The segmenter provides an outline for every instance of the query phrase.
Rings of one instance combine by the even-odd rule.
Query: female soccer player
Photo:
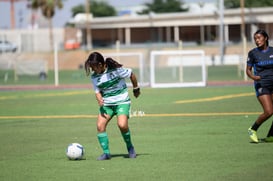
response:
[[[85,70],[87,75],[89,75],[91,69],[93,72],[91,78],[95,93],[96,99],[100,108],[99,110],[100,112],[97,119],[97,134],[98,140],[103,151],[103,154],[96,160],[107,160],[111,159],[111,153],[110,155],[108,136],[106,130],[107,125],[113,116],[117,115],[117,123],[127,147],[129,158],[136,158],[136,153],[133,145],[131,140],[131,136],[128,124],[129,115],[131,102],[128,94],[128,90],[125,82],[125,78],[130,78],[131,82],[133,86],[133,93],[136,98],[140,95],[140,89],[138,85],[137,79],[135,75],[132,71],[132,69],[127,68],[123,68],[122,65],[117,62],[111,58],[104,58],[101,54],[97,52],[92,52],[89,56],[85,63]]]
[[[272,116],[273,112],[273,47],[269,46],[268,42],[269,38],[268,34],[263,30],[259,30],[254,33],[254,40],[257,47],[249,51],[248,56],[246,70],[248,77],[254,80],[254,86],[256,93],[257,98],[263,109],[263,113],[259,115],[253,125],[248,130],[250,138],[253,142],[258,143],[258,138],[256,133],[259,127],[267,120]],[[273,142],[273,121],[271,127],[269,130],[267,136],[264,140],[267,142]],[[251,70],[254,69],[254,71]]]

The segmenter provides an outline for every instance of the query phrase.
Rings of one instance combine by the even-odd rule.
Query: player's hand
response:
[[[262,80],[261,79],[261,77],[259,76],[253,76],[253,80],[256,81]]]
[[[99,99],[101,100],[97,100],[99,106],[103,106],[104,104],[104,103],[103,99]]]
[[[133,89],[133,93],[136,98],[139,97],[140,93],[140,88],[138,87],[134,88]]]

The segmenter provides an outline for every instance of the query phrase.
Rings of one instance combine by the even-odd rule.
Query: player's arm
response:
[[[99,106],[103,106],[104,102],[103,103],[103,98],[100,92],[98,92],[95,94],[96,98],[97,101]]]
[[[252,68],[252,66],[248,65],[246,67],[246,73],[248,77],[255,81],[258,81],[262,78],[259,76],[253,75]]]
[[[135,97],[137,98],[140,94],[140,87],[139,89],[137,79],[134,73],[132,71],[130,78],[131,82],[133,86],[133,92]]]
[[[104,102],[103,104],[103,99],[100,89],[95,85],[97,85],[97,81],[96,83],[95,79],[92,79],[93,88],[95,93],[95,96],[99,106],[103,106]]]

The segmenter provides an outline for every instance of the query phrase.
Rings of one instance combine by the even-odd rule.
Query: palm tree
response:
[[[53,50],[53,45],[54,39],[53,41],[53,36],[52,27],[53,29],[52,23],[52,19],[55,13],[55,8],[61,9],[63,6],[62,0],[32,0],[31,3],[31,8],[34,9],[41,9],[41,11],[44,17],[48,20],[49,26],[49,34],[51,50]]]

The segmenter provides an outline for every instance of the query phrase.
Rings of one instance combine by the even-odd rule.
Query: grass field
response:
[[[14,71],[10,70],[9,71],[5,70],[0,70],[0,86],[11,85],[33,85],[31,84],[40,85],[45,85],[50,84],[54,85],[54,71],[50,69],[45,80],[40,80],[38,75],[33,76],[27,75],[21,75],[17,77],[17,81],[15,78]],[[240,80],[244,80],[243,76],[238,76],[238,67],[234,65],[229,65],[231,66],[208,66],[207,74],[208,78],[208,81],[219,81]],[[63,70],[59,72],[59,84],[84,84],[89,83],[89,79],[88,76],[87,78],[83,69],[79,69],[77,70]],[[149,80],[149,72],[145,72],[144,77],[144,82],[148,82]],[[162,82],[166,79],[166,75],[170,75],[170,72],[169,72],[156,79],[161,79]],[[135,73],[139,78],[139,74],[138,76],[139,71],[138,70],[134,70]],[[200,81],[200,76],[199,79],[195,80],[196,81]]]
[[[10,181],[71,180],[112,180],[123,181],[127,180],[154,181],[178,180],[193,181],[232,181],[254,181],[261,180],[266,181],[273,180],[273,165],[272,154],[273,144],[267,143],[254,144],[250,142],[247,132],[248,128],[253,122],[261,111],[251,86],[233,86],[227,87],[183,88],[159,89],[143,88],[141,97],[137,99],[132,98],[132,112],[143,111],[146,115],[131,117],[130,124],[133,141],[138,155],[136,159],[124,158],[126,154],[126,149],[116,124],[116,119],[112,120],[108,127],[112,157],[111,161],[95,161],[101,152],[96,136],[96,116],[98,109],[92,90],[79,89],[69,90],[11,91],[13,92],[2,91],[0,97],[0,180]],[[79,142],[85,147],[85,160],[77,161],[69,161],[65,155],[65,149],[70,142]],[[259,137],[265,137],[273,119],[261,126],[258,132]]]

